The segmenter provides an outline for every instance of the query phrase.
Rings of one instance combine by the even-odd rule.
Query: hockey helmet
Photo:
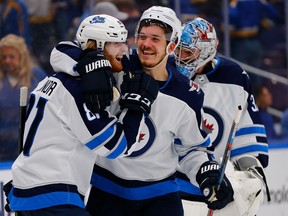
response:
[[[127,40],[128,31],[126,29],[123,23],[117,19],[111,16],[104,14],[100,14],[102,15],[93,15],[88,17],[83,20],[78,28],[76,35],[76,38],[80,45],[82,49],[85,49],[87,45],[87,40],[91,39],[96,41],[97,48],[100,52],[104,50],[105,42],[126,42]]]
[[[197,69],[203,66],[214,58],[217,52],[218,39],[217,38],[216,32],[212,24],[202,18],[198,17],[190,21],[185,22],[182,26],[182,34],[180,42],[174,53],[178,70],[185,75],[189,77],[193,76]],[[181,58],[181,50],[185,49],[191,51],[191,55],[185,59]]]
[[[169,35],[167,39],[167,41],[176,43],[176,47],[179,43],[180,39],[182,30],[181,29],[181,21],[177,18],[176,14],[171,8],[159,6],[153,6],[151,7],[145,11],[143,13],[138,23],[136,30],[136,37],[135,37],[137,40],[137,35],[140,31],[143,25],[148,26],[149,24],[151,25],[155,25],[155,20],[163,27],[170,27],[172,30]]]

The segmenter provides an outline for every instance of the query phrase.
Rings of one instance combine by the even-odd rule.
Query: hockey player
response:
[[[40,82],[30,95],[29,105],[25,127],[24,138],[24,149],[12,166],[13,185],[8,196],[10,203],[10,208],[22,216],[51,215],[70,215],[85,216],[90,215],[84,209],[84,196],[88,189],[96,154],[109,160],[129,155],[136,149],[144,146],[138,142],[141,128],[153,102],[158,93],[158,84],[152,77],[146,74],[136,77],[137,81],[132,78],[125,85],[127,98],[136,96],[139,100],[132,101],[125,98],[120,99],[122,111],[117,118],[104,109],[118,95],[114,93],[112,70],[121,72],[122,66],[120,60],[127,49],[126,43],[127,31],[122,23],[113,17],[104,16],[92,16],[87,18],[81,23],[77,32],[77,43],[81,48],[78,57],[78,62],[74,68],[73,74],[61,73],[56,73]],[[67,59],[60,63],[64,65],[72,63]],[[104,40],[98,40],[99,36]]]
[[[93,186],[88,200],[87,209],[94,215],[163,215],[183,215],[182,203],[179,197],[174,175],[178,164],[178,157],[180,156],[181,165],[186,167],[186,171],[195,184],[202,183],[203,179],[210,179],[202,184],[202,188],[212,188],[216,183],[215,175],[218,171],[218,166],[212,162],[208,162],[207,154],[203,152],[209,144],[209,139],[203,131],[199,131],[200,115],[203,99],[203,93],[196,87],[190,88],[186,77],[180,74],[170,67],[166,67],[167,58],[173,51],[181,34],[181,25],[174,12],[170,8],[152,7],[144,13],[140,21],[137,37],[138,45],[138,51],[142,50],[141,63],[136,53],[131,54],[129,62],[125,61],[125,70],[129,69],[133,72],[133,76],[137,75],[142,69],[156,77],[161,87],[157,99],[151,108],[151,114],[145,121],[146,125],[140,135],[140,141],[143,145],[126,160],[117,159],[114,164],[102,157],[97,158],[91,182]],[[67,73],[74,73],[70,70],[77,59],[77,46],[63,41],[53,50],[51,57],[52,67]],[[221,187],[221,192],[217,194],[218,201],[211,202],[213,208],[221,208],[233,200],[233,191],[226,177]],[[207,172],[199,172],[196,183],[195,175],[202,166]],[[174,145],[174,138],[182,139],[180,145]],[[117,74],[118,82],[121,83],[121,73]],[[63,59],[67,60],[67,65],[62,65]],[[125,91],[125,84],[121,89]],[[109,110],[116,110],[110,106]],[[207,201],[211,195],[207,194]]]
[[[180,43],[175,52],[176,64],[179,71],[190,79],[192,83],[197,83],[203,90],[205,94],[203,107],[204,111],[204,120],[202,126],[203,130],[209,133],[212,140],[212,148],[215,149],[215,158],[219,163],[224,153],[233,119],[238,106],[240,105],[244,108],[235,136],[231,153],[231,160],[237,171],[229,164],[226,173],[232,184],[235,193],[234,198],[235,201],[228,204],[226,208],[214,212],[214,215],[254,216],[263,201],[263,194],[267,185],[262,167],[267,167],[268,163],[268,148],[265,129],[259,118],[258,108],[251,90],[251,84],[247,73],[237,64],[225,58],[216,56],[218,41],[214,27],[207,21],[201,18],[195,18],[194,20],[188,21],[182,25],[182,34]],[[179,175],[178,183],[179,183],[185,208],[185,216],[196,215],[207,215],[208,210],[204,202],[204,198],[197,185],[193,185],[186,179],[184,175]]]
[[[145,119],[146,127],[141,131],[140,142],[144,146],[125,158],[120,158],[112,161],[102,157],[97,157],[91,181],[92,186],[86,208],[92,215],[105,216],[133,216],[137,215],[148,216],[164,215],[169,216],[183,216],[183,210],[181,200],[178,194],[178,187],[175,181],[175,171],[179,164],[194,184],[200,185],[201,189],[207,191],[206,196],[207,201],[213,209],[220,209],[233,200],[233,189],[225,175],[221,188],[216,195],[217,199],[212,199],[213,186],[217,185],[217,177],[219,167],[216,162],[209,161],[205,150],[210,144],[209,137],[199,129],[199,114],[202,106],[203,94],[197,86],[190,87],[186,78],[173,68],[166,65],[168,56],[172,54],[180,39],[181,33],[181,24],[173,10],[165,7],[153,6],[145,11],[140,19],[136,32],[136,38],[137,52],[130,56],[130,60],[124,70],[130,69],[131,71],[142,70],[154,77],[159,82],[160,92],[151,109],[150,116]],[[178,145],[174,144],[174,139],[179,140]]]

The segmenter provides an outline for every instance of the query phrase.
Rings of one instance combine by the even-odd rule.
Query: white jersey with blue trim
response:
[[[203,107],[204,112],[203,115],[202,129],[210,136],[214,153],[212,158],[219,162],[224,155],[224,151],[228,141],[229,133],[239,105],[243,108],[242,116],[238,125],[232,147],[231,154],[231,160],[235,159],[239,156],[246,154],[254,156],[260,161],[263,167],[268,167],[268,146],[265,128],[260,119],[259,112],[252,91],[248,74],[237,64],[227,59],[216,57],[209,68],[205,68],[205,72],[201,74],[197,74],[193,77],[193,81],[198,84],[205,93]],[[191,185],[186,176],[179,174],[177,180],[181,191],[195,196],[188,198],[194,200],[204,200],[199,197],[203,196],[197,185]]]
[[[175,181],[175,173],[180,161],[180,165],[190,178],[196,184],[195,176],[199,168],[204,162],[208,160],[206,149],[211,144],[210,139],[204,131],[200,130],[201,118],[201,110],[204,96],[203,93],[197,85],[190,86],[188,80],[174,68],[167,66],[169,77],[166,82],[159,82],[160,86],[160,91],[151,108],[151,113],[145,120],[145,125],[140,132],[139,143],[143,145],[136,149],[128,158],[119,158],[112,161],[102,157],[98,156],[97,157],[91,182],[93,186],[126,199],[137,200],[147,199],[177,191],[178,187]],[[60,64],[62,57],[71,58],[71,60],[65,62],[77,62],[77,54],[79,51],[77,44],[69,42],[63,42],[54,49],[51,56],[51,62],[57,63],[53,68],[60,70],[64,68],[71,73],[75,73],[71,69],[74,64],[66,65]],[[174,145],[174,139],[181,140]],[[121,73],[116,76],[121,79]],[[113,111],[117,110],[114,105]],[[129,62],[133,64],[134,60]]]
[[[79,77],[68,75],[64,73],[56,73],[55,75],[48,77],[39,83],[30,96],[25,126],[23,151],[16,160],[12,166],[13,188],[9,198],[12,210],[33,210],[61,204],[72,204],[80,207],[84,207],[83,196],[87,191],[90,185],[90,180],[96,155],[98,155],[109,160],[126,156],[137,146],[141,128],[144,123],[144,114],[141,112],[132,111],[125,109],[121,112],[118,118],[106,111],[102,111],[98,113],[94,114],[89,111],[84,103],[81,88],[81,81]]]
[[[158,96],[152,106],[150,115],[145,120],[146,125],[141,132],[140,137],[140,142],[144,146],[126,158],[120,158],[112,161],[98,156],[91,181],[92,185],[99,189],[123,198],[131,200],[140,200],[147,199],[178,191],[178,187],[175,181],[174,175],[179,164],[189,177],[192,182],[196,183],[195,176],[199,168],[208,158],[207,153],[205,151],[210,144],[210,139],[204,132],[199,129],[199,124],[201,120],[198,117],[202,106],[203,98],[203,93],[196,85],[191,88],[188,83],[186,77],[184,77],[172,68],[168,67],[169,79],[165,82],[159,82],[160,86],[160,91]],[[174,143],[174,139],[181,140],[181,142]]]
[[[239,105],[243,107],[242,117],[239,122],[233,143],[231,154],[232,159],[235,157],[245,154],[249,154],[258,158],[264,168],[268,165],[268,146],[265,128],[260,119],[259,112],[251,87],[250,80],[247,73],[237,64],[227,59],[216,57],[214,61],[214,68],[203,74],[197,75],[192,79],[200,85],[205,94],[203,107],[204,111],[204,117],[203,128],[210,136],[212,141],[212,145],[215,149],[215,158],[218,162],[222,156],[227,143],[230,130],[232,123]]]

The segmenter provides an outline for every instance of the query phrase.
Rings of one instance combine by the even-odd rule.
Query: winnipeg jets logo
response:
[[[214,130],[213,126],[215,125],[213,124],[209,124],[207,119],[206,118],[203,122],[203,130],[208,134],[212,133],[213,129]]]
[[[191,87],[189,91],[195,91],[199,92],[200,91],[200,87],[196,84],[197,83],[191,82],[190,86],[191,84]]]
[[[100,16],[95,16],[91,19],[93,20],[90,20],[90,22],[91,24],[96,23],[104,23],[105,22],[105,18]]]
[[[144,141],[145,135],[144,133],[140,133],[139,137],[138,142],[141,142],[143,139]]]
[[[156,137],[156,130],[154,125],[152,121],[149,117],[149,116],[145,118],[145,124],[141,131],[140,135],[138,139],[139,144],[137,149],[130,155],[127,157],[136,157],[140,156],[149,150],[150,148],[153,144]]]
[[[203,108],[204,112],[203,118],[204,120],[202,123],[202,130],[204,130],[209,135],[213,146],[216,147],[222,139],[224,132],[224,122],[220,114],[215,110],[213,108],[204,106]]]

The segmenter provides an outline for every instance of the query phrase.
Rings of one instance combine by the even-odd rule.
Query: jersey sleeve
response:
[[[233,147],[231,153],[231,158],[241,156],[239,155],[248,154],[257,157],[261,163],[263,167],[268,167],[268,146],[266,133],[265,128],[261,121],[260,117],[259,110],[256,104],[255,98],[253,94],[251,85],[250,80],[246,72],[244,71],[242,72],[243,82],[243,86],[244,90],[242,92],[240,96],[240,101],[242,97],[242,102],[239,103],[242,104],[243,110],[242,116],[240,121],[235,135]]]
[[[61,73],[59,76],[52,76],[43,80],[32,94],[30,100],[28,112],[29,116],[26,123],[26,127],[28,131],[27,135],[24,154],[29,156],[30,152],[34,150],[33,142],[43,142],[47,145],[55,145],[58,143],[64,147],[63,143],[71,143],[69,150],[74,145],[81,143],[96,154],[111,159],[127,156],[133,151],[134,145],[138,143],[138,138],[141,128],[144,123],[144,114],[141,112],[132,111],[125,109],[122,111],[118,118],[107,111],[103,111],[100,113],[93,114],[85,105],[80,88],[80,80],[74,77]]]
[[[50,63],[52,67],[55,72],[61,72],[66,73],[73,76],[79,76],[78,72],[74,71],[73,69],[74,65],[76,65],[79,59],[80,54],[82,50],[78,46],[76,42],[70,41],[63,41],[65,42],[60,42],[57,46],[52,49],[50,57]]]
[[[182,111],[183,115],[179,117],[179,122],[178,135],[175,141],[175,148],[179,156],[179,163],[181,172],[185,173],[193,184],[198,185],[196,182],[196,174],[200,167],[205,161],[209,160],[207,147],[211,146],[211,142],[209,136],[199,128],[196,114],[191,108],[187,106],[188,113]]]

